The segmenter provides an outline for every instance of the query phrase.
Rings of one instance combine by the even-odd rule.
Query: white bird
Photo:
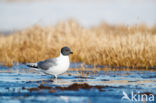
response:
[[[73,53],[70,49],[69,47],[63,47],[60,52],[60,56],[55,58],[48,59],[44,61],[42,61],[35,63],[27,63],[26,65],[30,67],[34,67],[39,69],[46,73],[51,74],[55,76],[56,79],[57,77],[57,75],[61,74],[67,71],[69,67],[70,64],[69,57],[70,54],[74,54]]]

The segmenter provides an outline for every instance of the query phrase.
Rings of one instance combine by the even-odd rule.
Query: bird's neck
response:
[[[67,56],[63,55],[62,54],[61,52],[59,58],[69,59],[69,58],[68,54]]]

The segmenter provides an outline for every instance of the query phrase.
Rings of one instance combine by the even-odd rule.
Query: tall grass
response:
[[[0,38],[0,62],[6,65],[11,65],[15,62],[19,62],[23,63],[28,62],[34,62],[58,56],[61,47],[66,46],[70,47],[74,53],[70,58],[72,62],[82,62],[87,64],[102,65],[120,66],[143,67],[156,66],[156,26],[150,28],[145,25],[137,25],[133,26],[117,25],[112,26],[105,23],[102,23],[95,27],[87,28],[83,27],[73,20],[67,20],[69,21],[60,22],[53,26],[48,27],[34,26],[12,34],[7,36],[1,35]]]

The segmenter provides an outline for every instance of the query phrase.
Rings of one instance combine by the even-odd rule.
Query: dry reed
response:
[[[150,27],[150,28],[145,25],[137,25],[133,26],[117,25],[112,26],[105,23],[102,23],[95,27],[87,28],[80,26],[76,21],[72,20],[67,20],[69,21],[60,22],[53,26],[48,27],[34,26],[12,34],[5,36],[0,34],[0,62],[6,65],[11,65],[15,62],[19,62],[23,63],[28,62],[34,62],[54,57],[59,55],[60,48],[64,46],[69,46],[74,53],[70,58],[72,62],[82,62],[88,64],[101,65],[120,66],[143,67],[152,67],[156,66],[156,26]]]

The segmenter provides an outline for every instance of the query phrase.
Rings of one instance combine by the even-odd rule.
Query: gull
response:
[[[60,54],[61,55],[55,58],[48,59],[43,61],[40,61],[36,63],[27,63],[25,64],[29,67],[33,67],[39,69],[48,74],[54,75],[54,76],[57,80],[57,75],[61,74],[67,71],[69,67],[70,64],[69,57],[70,54],[74,54],[73,53],[70,49],[70,48],[66,46],[62,48],[61,49]]]

